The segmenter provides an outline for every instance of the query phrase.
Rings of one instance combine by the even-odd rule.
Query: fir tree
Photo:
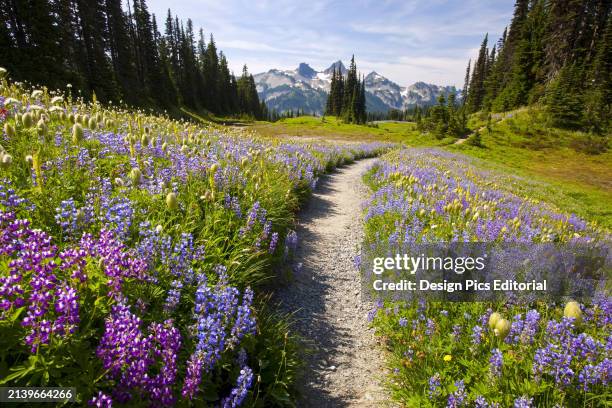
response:
[[[488,35],[486,35],[481,45],[478,57],[475,65],[470,83],[467,101],[467,107],[469,112],[475,112],[481,109],[485,94],[485,83],[487,71],[487,61],[489,57],[487,47]]]
[[[470,75],[471,63],[471,59],[470,59],[467,66],[466,71],[462,93],[462,102],[465,106],[466,100],[467,102],[469,87]]]
[[[144,102],[145,97],[139,88],[134,89],[133,85],[136,81],[137,77],[132,44],[129,34],[127,25],[126,16],[121,6],[121,0],[105,0],[105,6],[109,52],[115,77],[120,88],[123,100],[129,105],[136,106]]]

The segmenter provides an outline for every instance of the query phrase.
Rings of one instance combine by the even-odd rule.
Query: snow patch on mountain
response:
[[[284,70],[272,69],[267,72],[258,74],[254,76],[260,99],[264,100],[270,109],[275,109],[280,112],[299,109],[321,115],[323,114],[333,72],[340,69],[344,76],[348,71],[340,59],[321,71],[316,71],[306,63],[300,63],[295,70]],[[440,86],[421,82],[417,82],[407,87],[403,87],[374,71],[365,76],[367,110],[373,112],[394,109],[407,109],[417,105],[422,106],[435,104],[437,99],[440,94],[447,96],[451,93],[455,93],[460,97],[454,86]]]

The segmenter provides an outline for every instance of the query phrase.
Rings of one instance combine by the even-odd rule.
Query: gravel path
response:
[[[295,277],[287,286],[278,290],[277,296],[283,310],[292,313],[297,320],[296,330],[306,341],[304,354],[305,368],[304,377],[299,382],[301,398],[298,402],[298,407],[378,407],[384,404],[384,392],[379,384],[384,375],[382,350],[377,343],[372,329],[368,327],[367,314],[373,306],[362,301],[359,286],[359,273],[352,264],[363,236],[360,204],[368,193],[360,177],[376,159],[365,159],[338,169],[332,174],[321,178],[315,192],[304,209],[298,216],[299,223],[297,229],[299,241],[294,263]]]

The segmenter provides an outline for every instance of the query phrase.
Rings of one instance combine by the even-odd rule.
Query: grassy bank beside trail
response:
[[[271,137],[286,137],[315,138],[353,141],[357,140],[366,141],[378,140],[396,142],[404,142],[417,139],[419,134],[414,123],[408,122],[390,122],[367,125],[348,124],[334,117],[318,117],[305,116],[301,117],[284,119],[276,122],[256,122],[249,127],[262,136]]]
[[[481,160],[481,165],[519,176],[534,182],[539,186],[531,191],[532,195],[540,199],[546,199],[565,211],[596,221],[608,227],[612,227],[612,210],[609,204],[612,200],[612,151],[606,148],[610,137],[590,136],[584,133],[559,129],[548,126],[545,115],[540,109],[530,108],[493,116],[490,133],[487,129],[487,115],[475,114],[469,118],[469,128],[480,130],[482,146],[476,147],[467,143],[455,144],[456,138],[437,139],[432,135],[419,132],[413,122],[380,122],[372,126],[345,124],[333,117],[320,118],[302,117],[282,120],[274,123],[259,122],[247,127],[264,136],[294,137],[308,139],[328,139],[352,141],[359,140],[389,140],[411,147],[439,147],[450,151],[467,155]]]
[[[578,132],[549,127],[543,112],[536,109],[526,109],[507,114],[497,121],[492,122],[491,131],[481,131],[482,147],[474,147],[466,143],[449,145],[446,149],[481,159],[506,173],[512,173],[530,180],[541,182],[539,191],[533,191],[534,196],[551,202],[564,210],[598,222],[610,228],[612,226],[612,151],[608,147],[610,136],[595,136]],[[471,128],[480,128],[486,125],[486,120],[474,114],[470,122]]]
[[[605,407],[610,399],[610,341],[612,302],[608,288],[587,288],[587,294],[579,303],[560,295],[549,298],[538,298],[518,292],[505,293],[499,301],[449,301],[453,292],[432,299],[419,292],[408,302],[397,301],[397,292],[377,293],[381,297],[371,317],[378,334],[386,346],[389,371],[387,386],[393,398],[405,406],[434,407],[476,406],[481,408],[508,407]],[[373,190],[364,207],[365,227],[364,252],[360,259],[363,272],[370,271],[374,257],[422,251],[422,245],[440,243],[487,243],[487,261],[495,265],[485,280],[476,274],[481,285],[494,277],[525,282],[547,276],[550,282],[561,282],[568,272],[572,276],[563,283],[579,282],[583,271],[589,268],[588,253],[584,258],[573,253],[573,249],[586,248],[589,254],[601,250],[604,258],[612,246],[610,230],[590,221],[565,212],[550,202],[539,200],[539,184],[486,166],[465,156],[438,149],[420,148],[394,151],[383,156],[363,179]],[[442,282],[441,276],[429,269],[417,277]],[[571,256],[550,253],[551,244],[570,249]],[[445,267],[449,281],[453,281],[452,270]],[[397,282],[400,278],[393,274],[386,282]],[[446,256],[456,259],[456,252],[450,251]],[[477,257],[484,253],[476,249]]]

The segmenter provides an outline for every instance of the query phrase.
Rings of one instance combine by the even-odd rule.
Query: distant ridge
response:
[[[295,70],[284,70],[272,69],[267,72],[256,74],[254,77],[260,99],[265,101],[269,108],[282,112],[299,109],[309,113],[323,114],[333,71],[339,69],[344,75],[348,72],[342,61],[338,60],[322,71],[316,71],[308,63],[302,62]],[[386,112],[392,109],[402,110],[416,106],[427,106],[435,103],[440,94],[459,93],[455,86],[441,86],[418,81],[407,87],[403,87],[372,70],[365,78],[367,107],[369,112]]]

